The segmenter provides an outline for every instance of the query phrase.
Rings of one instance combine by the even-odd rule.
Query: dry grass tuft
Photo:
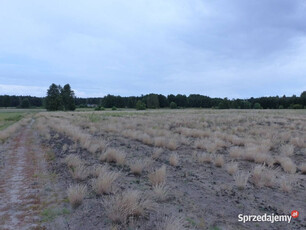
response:
[[[267,168],[263,165],[258,165],[254,167],[252,174],[253,183],[258,187],[266,186],[267,187],[274,187],[276,179],[276,175],[278,171],[276,170],[271,169]]]
[[[292,179],[287,176],[283,176],[282,178],[281,176],[280,183],[280,187],[282,191],[289,193],[292,189]]]
[[[76,207],[81,204],[84,198],[87,194],[87,186],[85,185],[78,184],[76,185],[70,185],[67,191],[68,199],[72,206],[75,207]]]
[[[258,152],[258,153],[254,155],[254,161],[257,163],[267,163],[271,161],[270,158],[272,157],[266,153],[262,153]]]
[[[177,153],[172,153],[170,156],[169,161],[170,165],[174,166],[178,166],[179,162],[179,157]]]
[[[72,154],[67,155],[64,159],[64,163],[66,163],[68,167],[71,167],[69,168],[73,167],[74,168],[78,166],[83,164],[82,160],[76,155]]]
[[[239,171],[241,172],[237,172],[234,176],[235,183],[238,188],[238,189],[243,190],[241,189],[245,189],[246,185],[247,185],[248,179],[250,175],[248,172]]]
[[[104,174],[105,173],[109,171],[109,166],[107,165],[97,165],[93,166],[93,167],[91,171],[91,175],[95,177],[103,176]]]
[[[158,159],[163,152],[164,150],[161,148],[155,148],[153,152],[152,157],[154,160]]]
[[[292,174],[294,174],[296,171],[296,166],[294,162],[288,157],[281,157],[277,160],[280,162],[281,166],[285,172]]]
[[[223,167],[225,163],[224,156],[222,155],[216,155],[214,161],[215,166],[218,167]]]
[[[145,167],[146,168],[150,163],[150,161],[148,160],[136,159],[138,160],[135,160],[129,164],[130,169],[133,174],[137,175],[141,175],[141,174]]]
[[[170,139],[169,142],[168,142],[166,147],[171,150],[176,150],[178,148],[178,144],[176,140],[174,139]]]
[[[254,183],[257,187],[261,187],[263,185],[262,182],[262,178],[263,172],[265,168],[263,165],[258,165],[254,167],[252,174],[253,181]]]
[[[105,208],[108,218],[114,223],[123,224],[127,223],[129,217],[147,216],[150,212],[156,208],[155,204],[149,199],[138,191],[134,190],[130,190],[116,195],[105,200],[102,203]]]
[[[112,192],[113,184],[115,180],[119,177],[119,173],[115,172],[114,172],[109,171],[105,172],[96,179],[93,182],[93,188],[97,195],[105,194],[108,194]]]
[[[235,159],[239,159],[243,154],[243,149],[239,147],[232,147],[231,149],[230,147],[229,153],[230,157]]]
[[[184,227],[185,221],[182,217],[176,217],[172,216],[172,217],[166,219],[164,223],[164,227],[163,225],[162,229],[167,230],[185,230],[186,228]]]
[[[299,169],[300,169],[302,174],[306,174],[306,163],[302,163],[299,167]]]
[[[153,190],[156,198],[158,201],[165,201],[168,197],[169,190],[167,186],[164,184],[158,184],[153,186]]]
[[[288,145],[283,145],[280,147],[280,151],[281,155],[286,156],[292,156],[294,153],[294,146],[290,144],[286,144]]]
[[[211,163],[212,161],[212,159],[211,154],[205,153],[199,153],[201,154],[197,154],[197,159],[199,163]]]
[[[227,164],[226,167],[227,172],[231,175],[234,175],[238,170],[238,163],[236,162],[231,162]]]
[[[108,148],[105,153],[104,153],[98,158],[102,161],[113,162],[121,166],[124,165],[126,156],[126,153],[123,152],[115,149],[113,148]]]
[[[89,173],[89,172],[86,166],[82,164],[81,164],[74,167],[70,167],[69,170],[73,178],[73,179],[80,180],[84,180],[88,177]]]
[[[164,164],[163,166],[148,175],[150,181],[153,186],[161,184],[164,184],[166,180],[166,167]]]
[[[166,147],[167,143],[165,138],[163,137],[155,137],[154,140],[154,145],[157,147]]]

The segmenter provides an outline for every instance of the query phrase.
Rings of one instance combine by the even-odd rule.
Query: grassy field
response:
[[[17,122],[23,118],[27,115],[32,114],[39,112],[46,111],[43,109],[24,109],[6,108],[0,108],[0,131],[3,130],[13,124]]]
[[[1,110],[0,115],[0,130],[2,130],[6,128],[12,124],[18,121],[24,117],[25,113],[21,112],[2,112]]]

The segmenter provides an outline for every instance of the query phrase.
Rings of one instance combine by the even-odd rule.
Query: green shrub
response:
[[[303,109],[303,105],[299,104],[293,104],[292,107],[292,109]]]
[[[138,100],[136,104],[136,109],[139,110],[145,110],[146,109],[146,105],[140,100]]]
[[[105,108],[101,106],[97,106],[95,109],[96,111],[100,111],[105,110]]]
[[[284,106],[283,105],[279,105],[279,109],[284,109]]]
[[[171,110],[172,109],[176,109],[177,108],[177,104],[175,102],[171,102],[170,105]]]
[[[112,109],[113,110],[117,110],[117,107],[113,106]]]
[[[24,108],[29,108],[30,107],[30,103],[28,98],[24,98],[21,102],[21,107]]]
[[[263,109],[263,107],[259,104],[261,103],[255,103],[253,107],[255,109]]]

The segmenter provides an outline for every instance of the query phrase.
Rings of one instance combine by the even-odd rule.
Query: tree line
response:
[[[175,95],[171,94],[167,96],[159,94],[149,94],[138,97],[133,96],[129,97],[125,97],[110,95],[108,95],[102,98],[97,97],[95,98],[75,98],[77,107],[85,107],[98,105],[102,107],[109,108],[115,107],[120,108],[139,108],[141,105],[144,109],[147,108],[202,108],[231,109],[301,109],[306,108],[306,90],[299,96],[294,95],[289,97],[286,96],[264,97],[244,99],[213,98],[197,94],[191,94],[188,96],[180,94]]]
[[[0,96],[0,107],[17,107],[26,108],[31,106],[38,107],[44,107],[48,110],[73,110],[77,107],[117,108],[135,108],[139,109],[154,108],[205,108],[228,109],[306,109],[306,90],[298,96],[285,96],[264,97],[244,99],[212,98],[211,97],[198,94],[191,94],[188,96],[181,94],[176,95],[172,94],[165,96],[161,94],[150,94],[138,96],[132,96],[126,97],[111,95],[109,94],[103,97],[79,98],[75,96],[69,84],[67,84],[63,87],[59,85],[53,84],[48,89],[46,97],[16,96],[10,96],[6,95]]]

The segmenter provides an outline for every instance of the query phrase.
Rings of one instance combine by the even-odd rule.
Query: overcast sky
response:
[[[77,96],[82,97],[102,96],[109,94],[126,96],[152,93],[171,94],[187,94],[196,93],[216,97],[242,98],[275,95],[299,95],[306,87],[306,0],[300,0],[149,0],[114,0],[108,1],[60,0],[38,1],[28,0],[0,0],[0,94],[45,96],[47,89],[51,83],[61,84],[70,83]]]

